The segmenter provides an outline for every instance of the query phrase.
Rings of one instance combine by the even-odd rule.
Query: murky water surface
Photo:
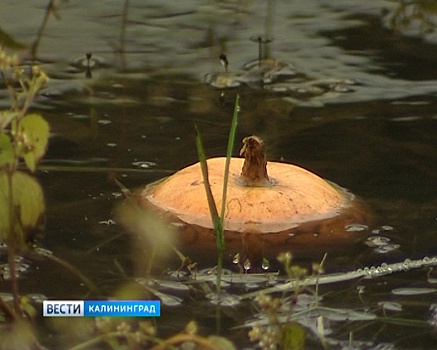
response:
[[[194,124],[201,130],[208,156],[224,156],[236,93],[241,95],[241,111],[236,140],[255,133],[268,144],[268,158],[298,164],[350,190],[366,202],[375,218],[370,225],[349,227],[363,236],[359,243],[340,251],[328,248],[325,273],[336,273],[437,255],[437,87],[435,13],[437,6],[433,1],[402,5],[400,1],[333,2],[304,0],[263,2],[259,1],[129,1],[124,13],[122,1],[58,1],[57,18],[51,14],[39,40],[35,58],[49,75],[51,80],[33,106],[49,121],[52,133],[48,152],[37,174],[46,194],[47,222],[42,246],[74,265],[98,285],[104,296],[113,295],[127,280],[144,277],[138,254],[132,254],[132,239],[114,222],[114,207],[124,199],[114,177],[132,190],[157,180],[197,160],[194,136]],[[321,308],[306,314],[305,293],[300,296],[296,321],[305,326],[308,348],[355,349],[435,349],[437,275],[429,263],[383,276],[321,285],[319,291]],[[249,299],[240,302],[235,296],[284,282],[279,278],[255,274],[224,281],[225,296],[219,321],[213,300],[185,286],[176,275],[175,258],[163,269],[156,269],[154,286],[163,302],[162,317],[155,321],[159,336],[164,338],[183,330],[190,319],[199,322],[201,334],[223,334],[240,348],[251,347],[246,328],[237,328],[259,319]],[[20,280],[21,293],[39,293],[49,298],[86,299],[88,290],[78,278],[52,263],[26,260]],[[6,1],[0,13],[1,30],[19,43],[30,46],[34,43],[47,8],[32,1]],[[57,349],[66,338],[49,327],[41,342]],[[258,37],[273,39],[264,47],[262,55],[277,61],[258,68]],[[198,258],[199,278],[209,280],[210,261]],[[318,256],[295,261],[307,267],[323,258],[322,251]],[[228,57],[230,72],[226,75],[218,57],[223,51]],[[10,106],[6,89],[0,90],[0,107]],[[238,273],[232,256],[226,256],[226,267]],[[20,50],[23,60],[30,59],[29,49]],[[71,337],[69,347],[85,340]],[[1,282],[2,291],[8,292],[8,284]],[[92,53],[88,70],[86,55]],[[274,269],[265,263],[266,272]]]

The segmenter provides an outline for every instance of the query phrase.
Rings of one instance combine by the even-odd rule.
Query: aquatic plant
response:
[[[34,172],[38,162],[44,154],[47,146],[49,131],[48,123],[37,113],[28,113],[30,105],[40,90],[48,81],[47,75],[37,66],[31,67],[27,73],[25,69],[19,65],[18,55],[9,55],[0,47],[0,68],[3,81],[8,90],[11,101],[11,109],[0,112],[0,237],[8,246],[8,257],[14,301],[15,315],[9,312],[5,303],[0,303],[3,312],[11,318],[20,317],[22,312],[19,303],[15,264],[15,253],[26,250],[32,238],[33,229],[37,226],[45,209],[43,193],[39,183],[31,176],[25,172],[18,169],[20,160],[22,160],[29,171]]]
[[[219,216],[212,192],[208,177],[208,168],[205,154],[201,138],[200,133],[196,125],[196,142],[206,194],[211,217],[213,224],[218,254],[217,271],[217,281],[216,285],[218,294],[220,292],[220,288],[222,271],[222,259],[225,248],[224,229],[224,220],[226,204],[226,199],[229,174],[229,169],[235,137],[236,130],[238,119],[238,114],[240,109],[239,104],[239,95],[237,95],[235,105],[233,117],[229,136],[224,174],[221,211]]]
[[[253,300],[258,304],[261,313],[267,321],[267,324],[259,325],[253,325],[248,334],[251,341],[256,342],[259,347],[263,349],[282,349],[299,350],[305,348],[305,331],[302,326],[292,320],[295,306],[300,295],[307,289],[306,280],[308,276],[308,270],[292,263],[292,254],[289,252],[283,252],[277,257],[278,261],[282,264],[289,280],[294,282],[289,290],[278,297],[273,297],[260,290]],[[318,277],[322,271],[323,263],[326,257],[326,253],[320,264],[313,264],[312,275]],[[314,304],[317,304],[318,296],[318,283],[316,286]],[[286,313],[285,319],[279,315]]]

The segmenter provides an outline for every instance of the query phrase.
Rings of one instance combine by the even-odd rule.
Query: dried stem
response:
[[[267,164],[265,148],[262,140],[256,136],[250,136],[243,139],[243,146],[240,152],[240,155],[244,155],[245,159],[240,177],[241,184],[248,186],[271,186],[267,172]]]

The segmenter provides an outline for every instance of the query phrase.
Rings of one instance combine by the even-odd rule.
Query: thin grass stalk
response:
[[[210,212],[211,217],[213,224],[216,241],[217,250],[218,254],[217,273],[217,293],[220,293],[221,278],[222,272],[222,260],[224,249],[223,227],[217,209],[212,193],[210,184],[209,180],[208,169],[204,150],[199,130],[196,125],[196,143],[204,184]]]
[[[220,289],[222,270],[222,263],[225,246],[224,231],[224,222],[226,203],[226,199],[229,175],[230,160],[231,160],[235,139],[236,130],[238,122],[239,104],[239,95],[237,95],[229,137],[227,151],[224,174],[221,210],[220,217],[218,214],[217,208],[211,189],[209,181],[208,168],[200,133],[196,125],[196,144],[203,177],[206,194],[211,217],[213,224],[218,255],[217,270],[217,292],[219,293]]]
[[[226,200],[228,184],[229,172],[230,162],[235,141],[235,137],[238,120],[238,115],[240,107],[239,106],[239,95],[237,95],[235,105],[233,117],[230,130],[227,151],[226,160],[224,174],[223,190],[222,197],[222,203],[220,217],[222,227],[224,227],[224,221],[226,204]]]

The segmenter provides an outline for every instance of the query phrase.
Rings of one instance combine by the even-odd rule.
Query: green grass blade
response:
[[[238,115],[240,107],[239,106],[239,96],[237,93],[236,99],[233,117],[230,131],[229,136],[227,151],[224,175],[223,189],[222,198],[221,212],[220,216],[221,226],[224,227],[224,222],[226,203],[227,189],[228,185],[229,171],[230,162],[234,145],[235,139],[236,130],[238,122]]]
[[[213,222],[214,230],[216,237],[216,241],[219,237],[223,232],[221,222],[217,209],[210,185],[209,180],[208,170],[206,158],[202,142],[199,130],[195,125],[196,131],[196,144],[200,163],[202,172],[207,199],[212,221]]]

